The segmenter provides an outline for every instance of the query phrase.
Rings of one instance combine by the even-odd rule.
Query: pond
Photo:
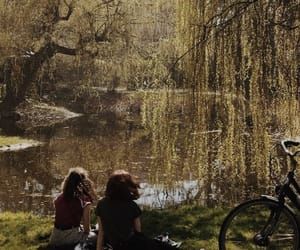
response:
[[[192,201],[208,206],[231,205],[262,193],[272,193],[274,182],[287,172],[288,167],[284,158],[269,158],[279,152],[272,147],[282,138],[300,136],[299,101],[287,99],[277,100],[245,100],[241,97],[229,94],[204,93],[194,98],[188,94],[175,92],[155,92],[144,93],[140,114],[133,114],[129,112],[121,115],[111,112],[99,114],[87,114],[67,121],[59,125],[14,133],[43,143],[38,146],[15,152],[0,152],[0,211],[32,211],[38,214],[53,214],[52,200],[59,192],[62,179],[70,167],[82,166],[90,172],[91,179],[95,182],[99,195],[103,195],[106,181],[110,173],[116,169],[125,169],[138,176],[142,184],[141,197],[138,201],[142,206],[160,207]]]

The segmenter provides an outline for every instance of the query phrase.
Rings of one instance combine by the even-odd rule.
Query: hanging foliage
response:
[[[251,93],[257,92],[267,97],[272,97],[282,95],[297,95],[299,90],[299,52],[300,6],[298,0],[286,1],[251,0],[245,1],[232,0],[222,1],[216,1],[178,0],[178,30],[183,32],[179,32],[179,39],[182,45],[183,65],[191,82],[200,90],[210,90],[240,92],[249,100]]]

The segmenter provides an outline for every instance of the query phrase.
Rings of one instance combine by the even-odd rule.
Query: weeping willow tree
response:
[[[197,85],[197,89],[241,92],[247,99],[257,89],[258,93],[267,97],[276,95],[289,94],[296,95],[299,87],[299,1],[260,1],[256,0],[246,1],[192,1],[178,1],[178,33],[181,37],[183,54],[182,59],[190,80]]]
[[[299,117],[299,53],[300,1],[265,1],[261,0],[237,1],[215,1],[177,0],[177,45],[181,52],[174,65],[181,67],[185,73],[185,95],[182,101],[178,101],[178,90],[172,90],[167,98],[154,96],[144,110],[149,116],[146,123],[155,138],[153,151],[157,157],[163,156],[163,165],[175,176],[179,173],[199,180],[199,192],[196,196],[207,204],[213,202],[235,202],[268,190],[272,185],[272,172],[269,167],[270,151],[275,142],[284,137],[300,136]],[[170,119],[169,113],[177,114],[181,122],[174,123],[174,117]],[[277,169],[279,176],[285,172],[281,169]]]
[[[229,195],[253,195],[259,186],[268,186],[268,154],[274,138],[274,132],[269,128],[278,126],[277,122],[287,115],[277,109],[283,105],[290,106],[287,110],[294,113],[292,116],[299,117],[295,112],[300,109],[297,100],[299,96],[299,1],[192,1],[178,1],[178,28],[182,50],[181,62],[187,73],[189,80],[185,85],[195,91],[199,119],[195,124],[201,124],[203,109],[207,108],[203,102],[203,93],[208,92],[219,93],[223,108],[212,112],[216,113],[213,120],[206,116],[209,124],[214,120],[218,120],[217,114],[226,115],[221,124],[214,124],[213,129],[221,129],[220,145],[214,158],[220,160],[223,166],[219,172],[223,178],[233,178],[229,185]],[[281,127],[280,136],[294,136],[299,135],[299,126],[290,120]],[[232,190],[245,186],[243,194]],[[201,140],[197,142],[205,145],[210,148],[208,144]],[[211,168],[206,174],[215,175]],[[205,163],[211,165],[212,161],[210,160]],[[240,176],[238,180],[233,176]],[[207,130],[212,130],[208,125]],[[231,198],[236,201],[236,196]],[[288,105],[284,104],[287,99]],[[227,190],[223,190],[223,195]]]

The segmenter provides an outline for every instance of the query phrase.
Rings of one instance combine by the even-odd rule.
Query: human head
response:
[[[139,195],[138,188],[140,188],[139,184],[135,181],[132,175],[128,172],[124,170],[115,170],[109,178],[108,182],[106,187],[105,196],[110,198],[114,200],[125,200],[125,201],[138,199]]]
[[[80,194],[78,187],[82,182],[84,180],[88,178],[88,174],[86,170],[82,168],[78,167],[77,168],[73,168],[69,169],[69,171],[62,184],[62,188],[64,197],[67,199],[71,199],[75,197]]]

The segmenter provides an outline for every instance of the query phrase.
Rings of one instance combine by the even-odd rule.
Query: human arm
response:
[[[132,223],[133,227],[133,230],[136,232],[141,232],[141,222],[140,217],[142,213],[142,211],[138,205],[133,201],[130,204],[132,213],[133,225]]]
[[[82,220],[84,233],[89,233],[90,231],[90,218],[91,204],[87,204],[83,209],[83,215]]]
[[[133,222],[133,226],[135,231],[137,232],[141,232],[141,222],[140,217],[136,217]]]
[[[100,217],[97,217],[99,232],[98,230],[97,243],[97,250],[103,250],[104,239],[104,235],[102,223]]]

